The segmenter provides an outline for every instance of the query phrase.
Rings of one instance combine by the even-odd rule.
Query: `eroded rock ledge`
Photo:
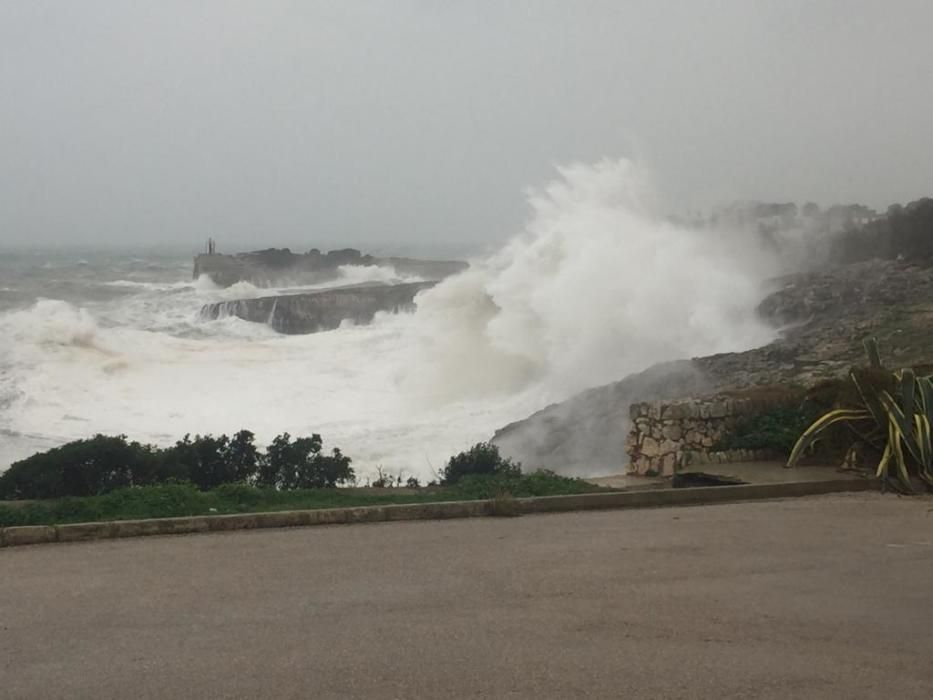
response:
[[[370,323],[377,312],[401,313],[414,310],[414,299],[419,292],[434,286],[436,282],[417,282],[392,285],[373,285],[341,287],[301,294],[272,296],[223,302],[205,305],[201,310],[201,318],[212,320],[232,316],[248,321],[267,324],[278,332],[286,334],[304,334],[336,329],[346,320],[359,324]]]
[[[242,281],[262,287],[321,283],[337,279],[341,266],[380,266],[393,268],[398,275],[417,277],[426,280],[438,281],[467,269],[467,263],[459,261],[427,260],[397,257],[377,257],[362,254],[359,250],[350,248],[323,253],[315,248],[304,254],[294,253],[287,248],[279,249],[271,248],[266,250],[241,253],[233,255],[215,254],[202,254],[195,257],[193,274],[194,278],[207,274],[217,285],[226,287]]]

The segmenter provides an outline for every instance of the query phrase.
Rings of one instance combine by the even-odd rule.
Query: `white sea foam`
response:
[[[130,295],[81,309],[62,301],[39,301],[29,309],[0,314],[0,430],[18,436],[2,460],[93,432],[124,433],[136,439],[166,443],[190,432],[230,432],[247,426],[264,442],[283,430],[295,434],[318,432],[353,456],[360,473],[372,473],[376,466],[425,478],[452,453],[490,436],[496,428],[587,387],[613,380],[661,360],[746,348],[771,339],[752,313],[761,293],[756,281],[769,271],[768,262],[747,241],[705,238],[699,233],[664,222],[651,214],[644,177],[627,161],[563,168],[560,179],[530,196],[531,214],[526,230],[489,259],[419,295],[415,315],[380,314],[373,324],[306,336],[279,336],[266,326],[229,318],[205,323],[197,317],[200,306],[209,302],[307,290],[315,286],[261,289],[244,282],[222,290],[206,278],[130,284],[130,279],[112,283],[136,290]],[[339,284],[403,281],[393,270],[377,267],[342,268]]]

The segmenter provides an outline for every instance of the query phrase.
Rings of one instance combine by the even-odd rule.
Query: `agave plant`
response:
[[[807,449],[813,445],[830,426],[844,423],[855,432],[860,442],[875,448],[882,454],[875,473],[879,479],[900,489],[910,492],[914,491],[914,478],[919,479],[929,488],[933,488],[933,445],[931,441],[931,424],[933,420],[933,376],[918,376],[911,368],[887,373],[882,366],[876,340],[872,338],[865,341],[870,367],[869,372],[852,369],[850,376],[862,405],[855,408],[837,408],[820,417],[800,436],[791,453],[787,466],[795,466]],[[881,375],[882,381],[867,381],[868,377]]]

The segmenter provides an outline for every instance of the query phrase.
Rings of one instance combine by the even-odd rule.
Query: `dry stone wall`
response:
[[[630,459],[629,473],[643,475],[671,475],[685,467],[698,464],[771,459],[777,456],[770,450],[745,450],[713,451],[714,447],[734,428],[739,417],[755,415],[769,406],[760,400],[716,396],[672,401],[643,402],[632,404],[630,411],[632,426],[626,440],[626,451]]]

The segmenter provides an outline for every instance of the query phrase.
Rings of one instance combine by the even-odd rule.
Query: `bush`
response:
[[[501,456],[497,446],[490,443],[482,442],[476,444],[468,450],[451,457],[447,464],[441,472],[441,485],[454,485],[464,477],[472,475],[521,475],[521,465]]]
[[[292,442],[289,434],[285,433],[276,437],[260,460],[257,483],[261,487],[286,489],[330,488],[353,481],[355,476],[350,464],[352,460],[335,447],[329,456],[322,453],[322,437],[318,434],[314,434],[309,438],[299,438]]]
[[[322,453],[322,440],[320,435],[292,440],[287,433],[277,437],[263,455],[256,449],[253,432],[241,430],[231,438],[225,436],[197,435],[192,439],[189,434],[167,449],[127,441],[126,436],[97,436],[87,440],[78,440],[14,463],[0,478],[0,500],[33,499],[51,499],[102,495],[121,488],[157,484],[190,483],[204,492],[226,484],[242,483],[284,489],[327,488],[352,481],[354,477],[350,459],[335,448],[328,454]]]
[[[803,455],[831,429],[846,426],[851,430],[850,447],[845,460],[850,466],[862,461],[866,453],[878,458],[876,475],[882,482],[907,493],[914,492],[918,483],[933,491],[933,375],[923,376],[910,367],[891,372],[882,365],[876,339],[867,338],[865,344],[869,360],[869,368],[853,368],[850,372],[851,384],[860,399],[860,405],[835,407],[821,416],[801,434],[788,459],[788,467],[797,464]]]
[[[159,460],[155,449],[137,442],[128,443],[125,436],[97,435],[91,439],[75,441],[14,463],[0,478],[0,499],[39,499],[97,495],[122,487],[152,483],[157,477]]]
[[[731,433],[723,438],[713,449],[718,451],[738,449],[753,450],[767,449],[776,451],[785,456],[789,455],[800,434],[812,421],[816,414],[798,407],[779,407],[760,414],[740,419]]]
[[[258,467],[259,454],[255,446],[253,433],[247,430],[241,430],[230,440],[225,434],[218,437],[196,435],[193,441],[188,434],[173,446],[162,452],[161,481],[172,479],[180,481],[190,481],[202,490],[208,490],[227,483],[246,482],[255,478]]]
[[[523,497],[561,495],[596,492],[602,489],[580,479],[561,476],[545,469],[528,474],[517,472],[493,474],[476,474],[463,477],[452,489],[458,498],[465,500],[491,499],[502,493],[507,493],[515,497]]]

